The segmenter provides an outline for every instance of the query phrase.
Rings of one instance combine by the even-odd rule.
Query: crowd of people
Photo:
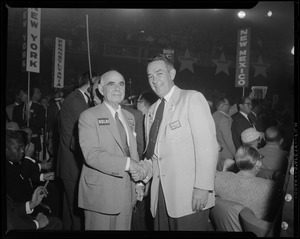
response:
[[[29,97],[26,89],[19,89],[15,96],[15,102],[6,108],[6,185],[7,207],[7,230],[29,229],[81,231],[85,230],[200,231],[223,231],[212,224],[215,220],[210,212],[215,207],[216,199],[233,201],[251,209],[257,218],[273,223],[271,236],[293,235],[293,220],[282,221],[288,214],[283,211],[286,203],[292,204],[293,195],[287,192],[288,176],[293,175],[293,112],[288,109],[275,112],[263,99],[256,99],[252,93],[233,102],[225,95],[221,94],[208,101],[205,95],[195,90],[182,90],[174,84],[176,71],[171,61],[163,54],[150,59],[147,65],[147,73],[151,91],[142,92],[133,104],[125,104],[125,80],[122,74],[116,70],[110,70],[101,75],[93,72],[84,72],[78,78],[78,88],[65,96],[61,90],[55,91],[52,98],[43,97],[39,87],[32,87]]]

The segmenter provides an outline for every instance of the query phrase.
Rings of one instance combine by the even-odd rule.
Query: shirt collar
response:
[[[104,100],[103,103],[105,103],[112,115],[114,119],[115,115],[115,114],[117,111],[120,116],[121,112],[121,106],[119,105],[117,110],[116,110],[106,102]]]
[[[168,94],[164,97],[163,97],[167,103],[169,101],[175,89],[175,85],[174,84]]]
[[[238,111],[246,118],[249,122],[248,115],[241,111]]]
[[[79,88],[77,89],[81,92],[85,99],[86,103],[88,103],[88,98],[86,94]]]

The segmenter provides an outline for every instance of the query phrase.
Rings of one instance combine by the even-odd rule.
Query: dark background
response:
[[[175,67],[177,71],[175,82],[180,88],[200,90],[208,98],[219,92],[224,92],[233,97],[242,96],[242,88],[235,88],[235,71],[237,36],[237,30],[243,27],[251,27],[251,36],[249,86],[246,90],[247,95],[252,85],[263,85],[268,86],[267,97],[272,98],[273,94],[278,94],[280,100],[290,99],[294,97],[295,62],[291,50],[294,44],[295,29],[298,29],[298,15],[299,3],[292,1],[266,1],[246,3],[228,2],[223,3],[213,2],[202,2],[195,4],[195,2],[145,2],[144,6],[136,2],[126,2],[126,6],[117,2],[90,1],[82,2],[47,2],[39,5],[9,1],[2,7],[2,30],[4,34],[1,52],[6,64],[2,64],[3,75],[2,81],[6,90],[6,105],[13,102],[13,91],[18,87],[27,87],[28,73],[21,70],[22,39],[22,7],[41,7],[41,30],[40,73],[30,73],[31,85],[37,85],[41,90],[44,96],[52,91],[52,73],[53,45],[55,37],[66,39],[64,91],[69,92],[76,87],[76,79],[80,73],[89,69],[86,39],[86,14],[89,19],[89,33],[92,71],[102,74],[112,67],[117,69],[123,74],[126,81],[126,98],[130,95],[137,95],[143,91],[150,89],[146,72],[146,59],[157,53],[162,53],[164,48],[171,48],[175,50]],[[194,73],[186,69],[179,72],[180,64],[178,57],[183,56],[187,48],[191,56],[198,59],[193,65]],[[229,75],[222,71],[216,74],[217,65],[211,60],[218,60],[223,52],[226,59],[232,62],[229,66]],[[254,78],[255,68],[251,65],[258,61],[259,56],[262,56],[263,62],[270,65],[266,70],[267,78],[260,74]],[[158,38],[171,39],[172,34],[183,40],[170,40],[166,43],[158,43]],[[236,14],[242,8],[247,14],[244,19],[239,19]],[[156,39],[155,43],[148,43],[145,39],[150,35]],[[273,13],[270,18],[266,14],[270,9]],[[130,33],[132,40],[126,39]],[[132,81],[131,86],[128,79]]]

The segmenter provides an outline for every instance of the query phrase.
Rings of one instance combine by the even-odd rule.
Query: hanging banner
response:
[[[40,71],[40,30],[41,8],[27,8],[23,10],[23,33],[22,56],[22,70],[25,71],[39,73]]]
[[[166,57],[170,59],[174,66],[174,49],[163,49],[163,53]]]
[[[55,45],[54,64],[54,68],[53,83],[53,87],[58,88],[63,88],[64,86],[64,68],[65,50],[65,40],[60,38],[58,38],[56,37],[55,41]]]
[[[250,51],[250,39],[251,37],[250,32],[250,28],[247,28],[238,30],[237,47],[236,68],[236,72],[235,87],[248,87],[249,81],[249,71]]]

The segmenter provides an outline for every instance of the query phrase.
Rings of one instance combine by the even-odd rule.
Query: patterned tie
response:
[[[146,155],[145,155],[147,159],[151,159],[153,155],[158,133],[160,125],[162,120],[165,103],[165,99],[163,98],[162,97],[161,102],[156,112],[155,118],[150,130],[149,137],[149,141],[146,153]]]
[[[115,113],[115,118],[118,129],[120,136],[124,151],[125,151],[127,157],[130,157],[130,153],[129,148],[127,141],[127,136],[124,126],[120,120],[118,116],[118,112]]]

